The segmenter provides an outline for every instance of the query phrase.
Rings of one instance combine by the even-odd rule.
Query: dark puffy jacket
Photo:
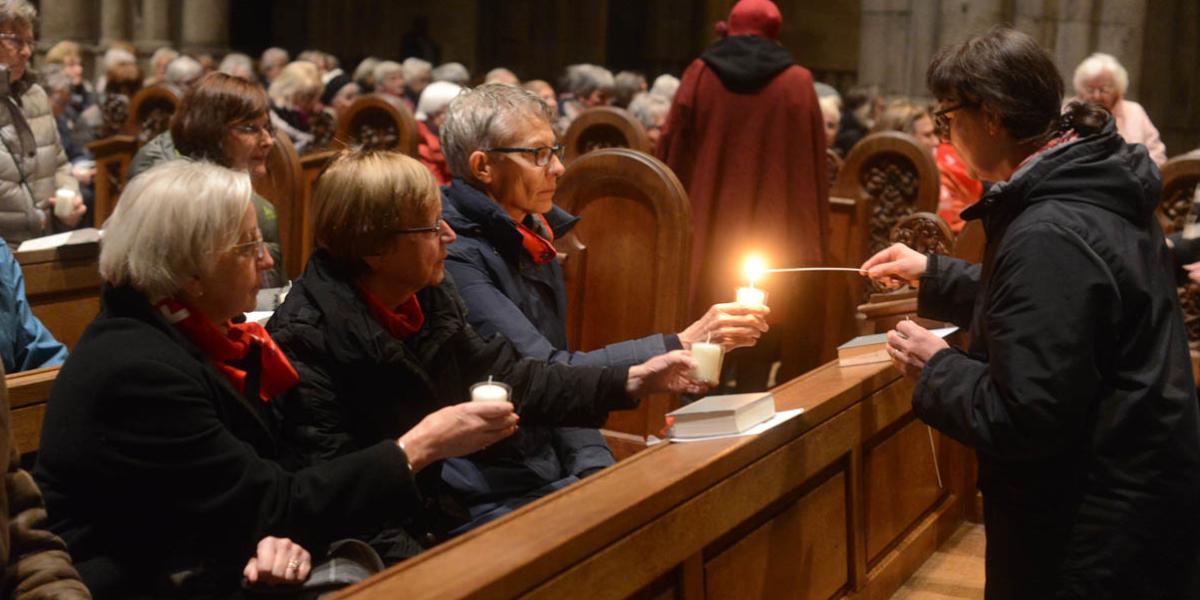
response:
[[[417,294],[426,320],[419,331],[402,342],[391,336],[374,320],[348,278],[324,250],[316,250],[285,301],[268,324],[269,331],[300,373],[301,384],[281,402],[285,432],[312,462],[320,462],[382,440],[397,438],[427,415],[443,407],[469,400],[469,386],[490,376],[511,385],[522,428],[539,425],[600,426],[610,410],[637,406],[624,390],[628,368],[570,367],[521,358],[515,347],[500,335],[483,339],[465,321],[465,310],[449,275],[440,286],[426,288]],[[472,456],[493,464],[520,466],[525,438],[510,437]],[[440,465],[421,471],[431,479],[421,482],[431,497],[442,491],[436,480]],[[442,535],[444,530],[417,533]]]
[[[983,219],[988,240],[983,265],[970,265],[951,258],[933,257],[920,283],[920,314],[971,327],[970,353],[946,349],[933,356],[922,372],[913,397],[917,416],[977,451],[980,465],[979,482],[989,513],[989,586],[993,567],[1049,558],[1057,564],[1031,565],[1054,573],[1047,582],[1008,582],[1022,587],[1014,598],[1184,598],[1184,579],[1195,563],[1200,473],[1200,418],[1183,325],[1162,232],[1153,213],[1161,189],[1160,175],[1142,146],[1124,144],[1110,121],[1104,131],[1051,149],[990,190],[979,203],[963,212],[963,219]],[[992,514],[1025,521],[1039,518],[1046,528],[1031,527],[1011,552],[992,551]]]
[[[681,346],[676,336],[653,335],[637,340],[616,343],[592,352],[569,352],[566,337],[566,293],[562,270],[557,260],[538,266],[523,248],[515,223],[495,201],[459,178],[443,190],[443,217],[459,236],[450,248],[445,268],[452,274],[467,305],[469,323],[483,335],[500,334],[513,341],[523,356],[576,365],[631,366]],[[614,458],[597,429],[523,427],[520,433],[526,453],[523,465],[498,465],[462,459],[447,461],[444,479],[460,494],[472,514],[474,526],[613,464]],[[556,206],[544,216],[556,239],[568,234],[579,219]],[[542,226],[529,217],[524,224],[537,232]]]

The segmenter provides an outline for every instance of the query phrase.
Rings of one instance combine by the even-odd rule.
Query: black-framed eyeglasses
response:
[[[274,125],[269,121],[261,126],[253,123],[243,123],[231,126],[230,129],[237,133],[249,136],[255,136],[261,133],[273,138],[275,130]]]
[[[932,113],[935,133],[941,142],[950,142],[950,119],[946,116],[950,113],[969,107],[969,103],[961,102],[945,108],[940,109]]]
[[[18,35],[10,33],[0,33],[0,40],[3,40],[16,50],[16,52],[20,52],[24,48],[29,48],[31,52],[34,50],[36,42],[34,39],[24,38]]]
[[[394,229],[388,232],[390,235],[408,234],[435,233],[442,231],[444,220],[440,217],[438,217],[432,226],[423,227],[405,228]]]
[[[545,167],[551,162],[551,156],[556,156],[560,162],[564,159],[565,153],[565,147],[561,145],[554,145],[552,146],[530,147],[496,147],[482,149],[486,152],[515,153],[526,153],[531,154],[534,158],[534,164],[539,167]]]
[[[257,238],[246,242],[236,244],[230,247],[230,251],[246,256],[251,257],[258,261],[264,260],[268,253],[267,246],[260,232]]]

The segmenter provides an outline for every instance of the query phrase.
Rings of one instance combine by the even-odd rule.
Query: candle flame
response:
[[[756,280],[766,272],[767,268],[765,260],[759,256],[755,255],[747,258],[744,265],[744,270],[749,280],[751,289],[753,288]]]

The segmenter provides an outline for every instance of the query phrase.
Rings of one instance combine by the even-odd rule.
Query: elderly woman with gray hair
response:
[[[589,64],[577,64],[568,66],[560,85],[563,94],[560,100],[560,108],[561,116],[558,124],[561,131],[567,131],[574,119],[586,109],[610,104],[615,86],[615,78],[609,70],[601,66]]]
[[[448,82],[435,82],[424,88],[417,106],[416,118],[418,122],[420,141],[418,148],[418,158],[431,172],[439,185],[449,185],[451,176],[438,137],[441,125],[445,122],[446,111],[451,101],[465,89],[456,84]]]
[[[51,395],[34,475],[44,491],[51,529],[70,545],[83,580],[98,598],[230,597],[244,578],[252,583],[297,584],[308,577],[311,557],[339,538],[382,528],[387,520],[415,512],[420,504],[412,476],[421,444],[410,442],[408,456],[396,438],[384,439],[321,465],[297,470],[277,432],[275,398],[298,385],[297,371],[260,325],[235,322],[255,305],[260,273],[273,265],[259,233],[249,174],[202,162],[172,161],[155,167],[130,182],[107,226],[100,261],[103,309],[84,334],[59,375]],[[468,438],[481,446],[500,437],[467,427],[448,428],[441,422],[419,422],[412,430],[425,441]]]
[[[60,143],[55,121],[47,95],[28,66],[34,47],[33,26],[37,13],[33,6],[23,0],[11,0],[0,4],[0,63],[8,72],[0,77],[3,91],[0,95],[0,135],[4,152],[0,153],[0,236],[12,246],[25,240],[77,226],[86,211],[77,182],[71,174],[71,166]],[[74,192],[70,208],[60,207],[56,210],[56,189]]]
[[[270,121],[274,128],[281,130],[294,142],[297,152],[303,155],[316,140],[314,129],[314,122],[321,113],[319,100],[324,88],[319,68],[309,61],[295,61],[287,65],[272,82],[267,91],[271,102]]]
[[[1094,53],[1079,64],[1074,73],[1073,82],[1076,93],[1074,100],[1099,104],[1109,111],[1115,119],[1118,132],[1127,143],[1144,145],[1155,163],[1161,167],[1167,161],[1166,148],[1144,108],[1138,103],[1124,98],[1128,90],[1129,79],[1127,71],[1114,56],[1103,53]]]
[[[712,307],[705,316],[678,334],[658,335],[617,343],[589,352],[571,352],[566,339],[566,288],[553,243],[572,229],[579,219],[552,204],[558,178],[564,171],[561,146],[555,144],[548,106],[534,94],[511,86],[494,84],[477,87],[453,99],[441,131],[442,146],[454,179],[442,192],[443,217],[459,237],[450,247],[446,265],[467,305],[469,323],[483,335],[502,334],[526,357],[573,365],[629,366],[709,338],[729,349],[752,345],[766,328],[766,307],[725,304]],[[450,460],[443,476],[466,500],[477,523],[487,520],[611,464],[613,458],[597,429],[521,427],[521,453],[505,462]]]
[[[652,149],[657,148],[665,122],[671,107],[671,100],[658,95],[643,92],[636,95],[629,104],[628,109],[633,116],[642,124],[652,145]]]

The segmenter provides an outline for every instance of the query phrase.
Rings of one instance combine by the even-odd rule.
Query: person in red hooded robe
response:
[[[684,184],[691,201],[694,242],[690,278],[690,305],[693,311],[734,298],[736,288],[747,285],[743,265],[748,255],[761,255],[770,265],[780,267],[824,265],[828,222],[828,184],[823,121],[809,70],[796,64],[789,51],[777,43],[783,17],[770,0],[740,0],[733,8],[726,25],[727,37],[711,45],[685,71],[662,134],[658,154]],[[768,290],[774,325],[754,349],[739,350],[726,361],[735,367],[739,389],[763,389],[772,362],[783,359],[779,382],[818,365],[821,318],[805,314],[821,310],[823,274],[772,275],[760,284]]]

